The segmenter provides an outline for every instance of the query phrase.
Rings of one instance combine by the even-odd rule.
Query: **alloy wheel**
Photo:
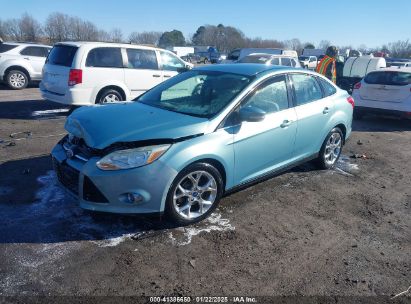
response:
[[[23,74],[18,72],[13,72],[9,77],[9,83],[15,88],[22,88],[24,87],[26,83],[26,79],[24,75]]]
[[[104,103],[112,103],[119,102],[120,100],[120,99],[117,95],[113,94],[107,94],[102,101]]]
[[[194,171],[181,178],[173,194],[173,206],[176,212],[183,218],[192,220],[201,216],[207,212],[212,207],[216,200],[218,191],[216,179],[211,174],[205,171]]]
[[[340,133],[336,132],[332,133],[327,142],[325,147],[324,154],[324,158],[325,162],[329,165],[333,165],[335,163],[339,156],[341,152],[342,144],[342,138]]]

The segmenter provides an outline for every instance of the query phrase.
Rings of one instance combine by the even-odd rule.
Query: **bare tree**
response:
[[[133,32],[129,35],[128,39],[130,43],[141,44],[158,45],[159,40],[163,33],[162,32],[150,31],[146,31],[144,32]]]
[[[119,28],[113,28],[110,32],[109,37],[110,35],[110,42],[116,42],[118,43],[123,42],[123,34],[121,29]]]
[[[406,40],[402,41],[401,40],[388,44],[388,49],[392,57],[405,58],[411,58],[411,44],[409,40]]]
[[[19,21],[19,27],[23,37],[23,40],[35,42],[40,41],[41,36],[43,33],[41,24],[30,15],[26,13],[23,15]]]
[[[69,37],[70,31],[70,18],[68,15],[56,12],[51,14],[50,14],[46,20],[44,27],[44,32],[49,43],[53,43],[68,40],[72,37]]]
[[[331,44],[332,43],[328,40],[321,40],[318,46],[319,50],[320,49],[326,50]]]
[[[19,41],[23,41],[23,34],[19,26],[19,21],[16,19],[8,19],[4,24],[6,36],[9,40]]]

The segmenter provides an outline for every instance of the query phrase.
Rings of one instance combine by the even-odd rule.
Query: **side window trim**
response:
[[[232,109],[221,121],[217,127],[214,131],[218,131],[217,130],[222,128],[231,127],[231,124],[230,126],[226,125],[228,119],[234,112],[238,111],[242,104],[248,100],[250,98],[258,91],[260,87],[269,82],[270,82],[277,77],[282,76],[286,77],[285,78],[287,89],[288,107],[287,109],[293,108],[293,100],[290,89],[289,84],[288,78],[289,78],[287,73],[283,73],[279,74],[276,74],[272,76],[271,76],[252,87],[246,95],[242,97]]]

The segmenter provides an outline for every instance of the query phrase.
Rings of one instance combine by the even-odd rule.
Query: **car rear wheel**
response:
[[[204,64],[207,64],[208,63],[208,59],[206,57],[204,60]]]
[[[19,90],[27,87],[28,83],[29,82],[28,77],[25,72],[18,70],[12,70],[7,73],[7,78],[6,76],[7,83],[10,88],[15,90]]]
[[[206,163],[195,163],[182,171],[178,174],[168,192],[166,206],[166,212],[169,219],[175,223],[182,225],[188,225],[202,220],[212,213],[217,206],[221,198],[223,191],[223,181],[221,175],[218,170],[211,165]]]
[[[340,156],[342,151],[343,139],[343,135],[342,131],[338,128],[333,128],[327,136],[323,144],[318,157],[317,162],[320,168],[325,169],[330,169],[334,167],[338,160]]]
[[[117,91],[113,89],[106,89],[108,90],[104,90],[100,95],[98,99],[98,103],[103,104],[111,103],[115,103],[123,100],[123,98],[121,94]]]

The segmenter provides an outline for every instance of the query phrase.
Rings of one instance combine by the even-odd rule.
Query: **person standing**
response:
[[[326,55],[325,56],[318,64],[316,70],[316,72],[323,75],[333,82],[334,83],[336,83],[337,79],[336,62],[336,58],[338,54],[338,49],[334,46],[329,46],[326,51]]]

